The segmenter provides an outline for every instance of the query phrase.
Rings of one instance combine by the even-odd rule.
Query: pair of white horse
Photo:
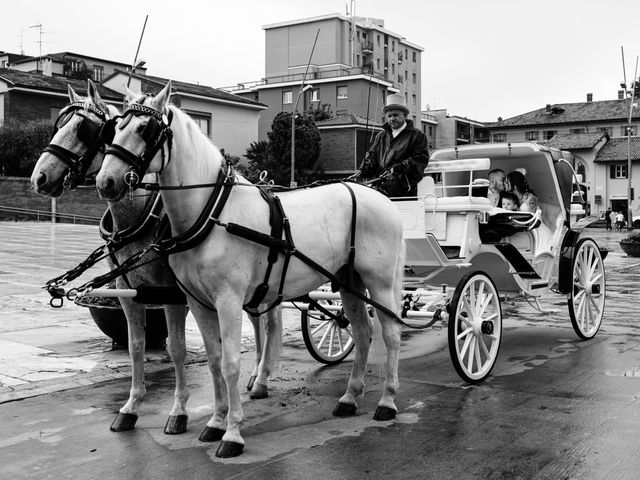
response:
[[[345,313],[351,323],[356,349],[351,375],[345,392],[334,411],[337,416],[354,415],[357,407],[356,399],[364,393],[364,378],[372,335],[372,328],[365,303],[360,299],[367,290],[370,298],[389,310],[376,309],[387,351],[384,388],[373,419],[384,420],[394,418],[397,408],[394,402],[398,387],[398,361],[402,326],[388,311],[397,312],[404,265],[403,227],[396,208],[385,196],[365,186],[352,185],[354,200],[345,185],[331,184],[320,187],[287,192],[279,195],[290,224],[295,246],[325,270],[334,273],[348,264],[352,231],[353,201],[357,206],[355,225],[355,275],[349,291],[341,288],[340,292]],[[214,411],[205,431],[208,439],[222,439],[216,455],[224,457],[242,454],[244,442],[240,432],[243,416],[239,387],[242,308],[251,298],[257,286],[264,280],[268,251],[267,247],[230,235],[225,229],[216,227],[200,245],[169,257],[169,264],[179,281],[199,301],[187,300],[203,336],[214,386]],[[145,169],[137,174],[156,173],[161,186],[183,186],[215,182],[223,165],[223,156],[188,116],[169,103],[171,87],[171,81],[155,96],[140,95],[126,90],[128,104],[136,105],[135,114],[124,112],[127,119],[119,124],[112,143],[129,158],[146,158],[150,162],[136,162]],[[263,233],[269,234],[269,208],[256,187],[239,185],[233,188],[219,218],[224,223],[232,222]],[[161,191],[173,235],[183,234],[196,221],[208,199],[212,188]],[[96,181],[100,195],[111,202],[125,201],[131,167],[120,155],[106,154]],[[290,262],[283,290],[284,298],[289,299],[308,293],[328,280],[320,273],[295,257]],[[152,159],[146,153],[151,140],[141,133],[157,130],[158,117],[163,119],[161,128],[171,128],[173,141],[164,143]],[[276,299],[284,261],[278,261],[274,266],[265,303]],[[170,126],[165,124],[164,118],[171,118]],[[241,184],[247,183],[245,179],[238,177]]]
[[[88,121],[96,123],[96,128],[90,130],[97,133],[102,123],[119,115],[118,110],[102,100],[94,83],[89,80],[87,98],[81,97],[69,86],[70,107],[62,111],[63,118],[50,142],[50,147],[40,157],[32,173],[31,180],[34,190],[39,194],[57,197],[63,193],[66,174],[71,170],[82,176],[89,170],[97,172],[104,158],[104,144],[97,152],[94,158],[85,158],[90,149],[88,143],[102,140],[98,138],[86,139],[79,134],[83,122]],[[124,297],[119,299],[127,318],[128,328],[128,346],[132,367],[132,379],[129,397],[110,426],[113,431],[123,431],[133,429],[137,420],[145,393],[144,372],[146,313],[144,305]],[[187,355],[185,340],[185,318],[188,310],[182,305],[164,305],[168,331],[168,351],[175,365],[176,383],[173,406],[165,427],[166,434],[178,434],[186,431],[188,419],[186,405],[189,395],[185,372],[185,362]],[[250,316],[256,337],[256,358],[249,387],[251,398],[263,398],[268,395],[267,380],[279,354],[282,324],[278,309],[268,312],[266,319],[261,320],[256,316]],[[109,202],[108,207],[115,233],[135,227],[141,223],[151,197],[146,195],[136,195],[117,202]],[[128,273],[127,278],[131,286],[148,285],[178,288],[166,262],[160,261],[147,264]],[[151,245],[154,239],[153,231],[147,231],[145,235],[117,250],[114,254],[117,262],[121,263],[132,255]],[[128,288],[123,278],[117,278],[117,288]],[[263,337],[266,332],[267,342]]]

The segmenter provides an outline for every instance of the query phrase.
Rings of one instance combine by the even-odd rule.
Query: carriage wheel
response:
[[[485,274],[481,272],[474,272],[464,276],[457,285],[451,301],[449,305],[448,342],[451,359],[458,374],[466,381],[472,383],[479,383],[488,376],[496,361],[502,334],[502,316],[499,296],[493,281]]]
[[[302,311],[301,318],[303,338],[306,346],[313,358],[322,363],[329,365],[340,363],[343,360],[350,354],[354,347],[354,342],[352,336],[351,327],[346,318],[340,322],[326,316],[320,312],[312,310],[308,313],[307,311]]]
[[[582,239],[578,243],[573,260],[572,279],[572,287],[568,303],[570,316],[573,327],[579,337],[586,340],[594,337],[598,331],[600,327],[604,311],[606,286],[605,279],[604,263],[597,244],[591,239]]]

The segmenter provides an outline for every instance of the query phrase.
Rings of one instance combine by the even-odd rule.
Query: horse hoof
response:
[[[215,442],[221,440],[224,434],[225,434],[225,430],[209,427],[207,426],[202,432],[199,437],[200,442]]]
[[[339,402],[334,409],[332,414],[337,417],[341,417],[354,416],[356,413],[357,406],[353,405]]]
[[[170,435],[181,434],[187,431],[188,416],[183,414],[179,415],[170,415],[168,419],[164,429],[164,433]]]
[[[247,390],[250,391],[252,390],[254,384],[257,377],[258,376],[252,375],[249,380],[248,384],[247,385]]]
[[[391,420],[396,418],[396,410],[388,407],[382,406],[378,406],[374,414],[373,419],[377,421],[386,421]]]
[[[239,443],[228,441],[223,441],[219,446],[216,452],[216,456],[220,458],[228,458],[235,457],[239,455],[243,452],[244,445]]]
[[[128,413],[123,413],[119,412],[110,427],[110,431],[117,432],[128,431],[134,429],[136,423],[139,415]]]
[[[266,385],[258,383],[256,383],[251,391],[250,395],[249,395],[251,399],[263,399],[268,397],[268,390]]]

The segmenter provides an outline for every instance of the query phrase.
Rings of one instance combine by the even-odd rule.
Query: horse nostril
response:
[[[40,173],[37,178],[36,180],[36,184],[39,188],[40,187],[46,184],[47,178],[47,177],[45,173]]]

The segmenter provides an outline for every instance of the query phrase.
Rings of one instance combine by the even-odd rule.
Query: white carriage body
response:
[[[487,144],[443,149],[435,151],[425,172],[426,176],[418,186],[418,200],[397,199],[395,203],[404,222],[407,255],[406,263],[412,267],[405,279],[407,285],[454,285],[468,272],[478,270],[486,272],[494,281],[500,292],[515,292],[538,296],[551,288],[556,280],[560,248],[567,229],[568,204],[564,200],[570,194],[571,178],[562,173],[563,178],[558,179],[557,164],[569,155],[565,152],[530,143],[514,144]],[[481,242],[479,229],[492,215],[512,213],[492,206],[486,197],[488,172],[497,167],[506,173],[519,169],[525,169],[528,183],[539,199],[540,223],[534,228],[526,228],[502,239],[500,243],[511,244],[537,274],[518,272],[513,258],[507,259],[495,244]],[[431,175],[441,173],[441,182],[435,183]]]

